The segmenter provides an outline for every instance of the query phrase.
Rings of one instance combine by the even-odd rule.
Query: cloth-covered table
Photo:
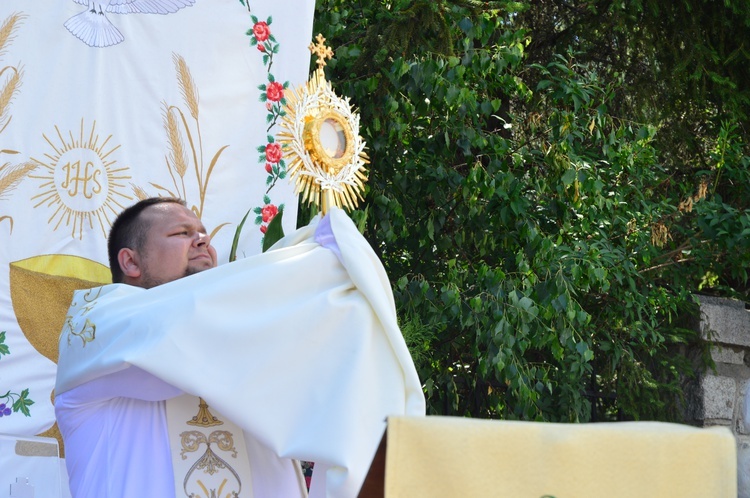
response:
[[[736,441],[728,428],[701,428],[662,422],[629,422],[574,424],[484,420],[440,416],[418,417],[390,417],[388,424],[384,487],[386,498],[518,497],[593,498],[605,497],[638,498],[654,497],[735,498],[737,494]]]

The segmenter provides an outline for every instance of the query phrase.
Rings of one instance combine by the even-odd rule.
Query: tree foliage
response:
[[[663,54],[665,24],[676,32],[684,17],[701,20],[710,2],[684,0],[671,7],[655,1],[597,2],[544,1],[530,2],[319,0],[314,31],[323,33],[336,52],[327,76],[359,109],[372,163],[365,211],[354,215],[366,221],[365,233],[391,275],[401,323],[420,372],[431,413],[538,420],[581,421],[621,418],[680,419],[681,380],[696,369],[687,352],[700,340],[682,318],[696,314],[693,294],[699,291],[746,297],[750,256],[749,176],[745,129],[746,88],[737,80],[747,69],[740,37],[719,43],[719,26],[747,36],[750,8],[729,1],[708,27],[697,22],[671,54]],[[690,137],[688,146],[679,139],[680,133]]]

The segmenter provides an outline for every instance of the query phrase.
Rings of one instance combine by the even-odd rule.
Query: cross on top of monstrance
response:
[[[318,67],[317,71],[321,71],[326,64],[326,59],[331,59],[334,54],[333,50],[325,44],[326,39],[321,35],[323,34],[318,34],[315,39],[317,43],[311,42],[308,48],[312,54],[316,55],[317,57],[316,63]]]
[[[278,138],[289,165],[287,169],[290,179],[295,185],[295,194],[301,194],[303,202],[316,204],[324,215],[332,205],[354,209],[363,198],[364,183],[367,179],[365,165],[368,161],[363,140],[359,134],[359,115],[352,110],[348,100],[338,97],[325,77],[323,68],[335,52],[325,44],[326,39],[319,33],[315,39],[317,43],[310,43],[308,48],[317,58],[317,66],[306,85],[295,90],[287,99]]]

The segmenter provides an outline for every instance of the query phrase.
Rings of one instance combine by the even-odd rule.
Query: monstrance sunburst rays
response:
[[[295,185],[295,194],[302,194],[303,202],[316,203],[324,215],[331,205],[353,209],[363,200],[362,193],[367,178],[365,166],[369,161],[365,149],[365,142],[359,134],[359,116],[352,108],[348,100],[338,97],[325,77],[323,70],[325,59],[333,56],[332,50],[324,45],[325,39],[319,34],[316,38],[317,44],[311,43],[309,49],[318,56],[317,69],[305,85],[293,91],[288,98],[278,137],[288,161],[288,172]]]

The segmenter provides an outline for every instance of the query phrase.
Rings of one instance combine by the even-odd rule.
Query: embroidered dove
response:
[[[149,14],[167,14],[176,12],[180,9],[194,4],[196,0],[73,0],[75,2],[87,6],[86,10],[68,19],[64,25],[72,34],[88,45],[94,47],[106,47],[118,44],[125,39],[117,28],[107,18],[107,13],[122,14],[144,13]]]

